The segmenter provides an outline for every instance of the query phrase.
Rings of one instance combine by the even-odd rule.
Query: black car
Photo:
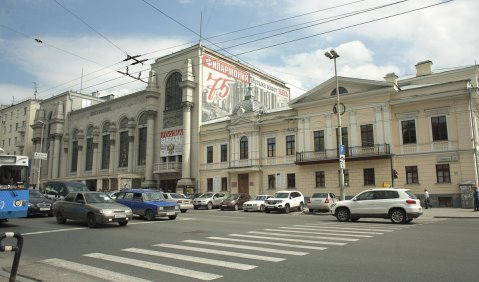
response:
[[[29,192],[29,201],[27,214],[28,216],[43,215],[53,216],[52,208],[53,200],[50,199],[46,197],[41,193],[37,190],[30,189]]]

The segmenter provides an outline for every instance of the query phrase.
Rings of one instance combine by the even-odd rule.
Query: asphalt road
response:
[[[83,223],[69,221],[64,225],[57,224],[54,218],[36,218],[14,219],[0,227],[0,232],[18,232],[24,235],[24,243],[17,281],[196,281],[200,280],[229,281],[443,281],[477,281],[476,259],[479,254],[477,239],[479,232],[479,222],[475,220],[420,218],[407,225],[395,225],[386,220],[361,220],[356,223],[339,223],[330,215],[311,215],[294,212],[289,214],[259,213],[211,210],[193,210],[179,215],[176,220],[161,219],[149,222],[137,217],[125,227],[112,224],[89,230]],[[13,260],[13,253],[0,253],[0,267],[8,271]],[[3,245],[14,245],[16,241],[4,241]]]

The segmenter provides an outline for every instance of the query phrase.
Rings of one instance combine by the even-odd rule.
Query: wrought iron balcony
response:
[[[182,169],[182,163],[180,162],[169,162],[165,163],[155,163],[154,166],[154,173],[181,173]]]
[[[361,146],[351,147],[346,147],[345,152],[346,160],[354,161],[355,160],[374,159],[389,158],[391,155],[390,148],[390,144],[376,144],[373,146],[369,146],[365,147]],[[329,149],[322,151],[296,152],[296,164],[305,164],[337,161],[339,157],[338,149]]]

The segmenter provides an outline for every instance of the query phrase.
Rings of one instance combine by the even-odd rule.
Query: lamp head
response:
[[[328,52],[325,52],[324,55],[330,59],[331,59],[335,58]]]
[[[331,50],[330,51],[331,55],[335,58],[338,58],[339,56],[339,54],[333,49]]]

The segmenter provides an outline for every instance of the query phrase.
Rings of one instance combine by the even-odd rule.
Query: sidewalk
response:
[[[456,208],[431,208],[429,209],[423,209],[423,213],[422,217],[443,218],[462,218],[467,219],[465,218],[474,219],[479,219],[479,211],[474,212],[472,208],[468,209]]]

